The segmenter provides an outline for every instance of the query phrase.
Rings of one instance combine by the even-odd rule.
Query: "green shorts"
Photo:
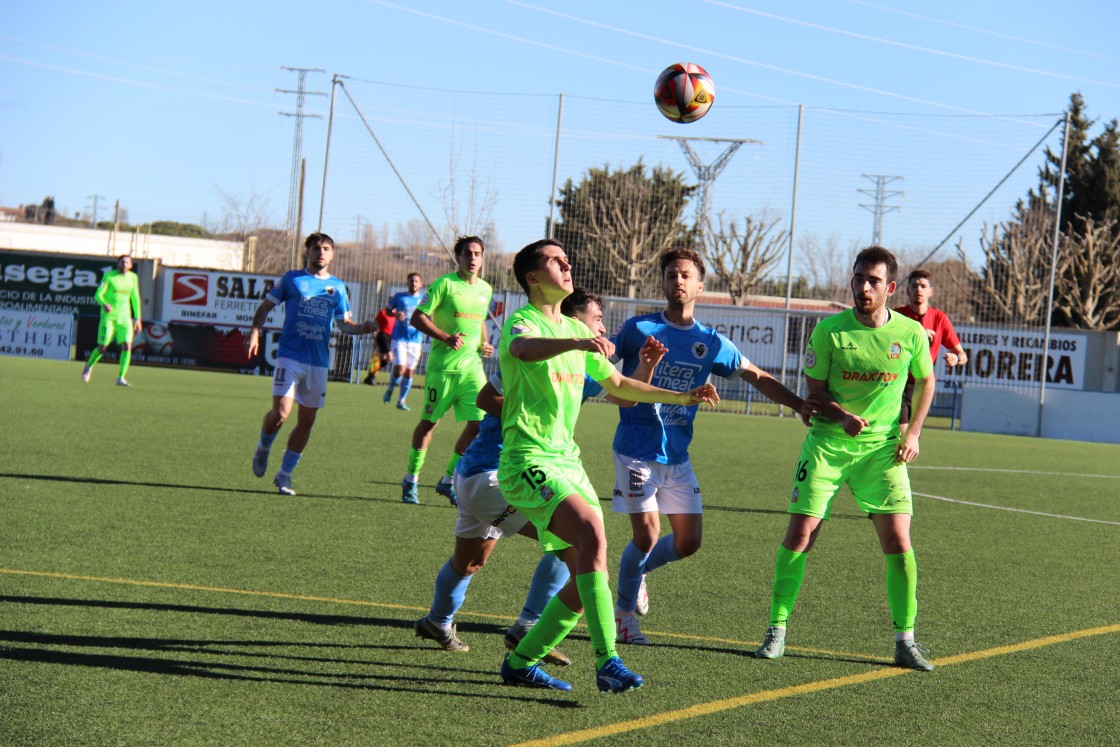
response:
[[[132,321],[117,321],[103,315],[99,323],[97,344],[102,347],[112,343],[121,344],[131,344],[133,340],[134,330]]]
[[[831,510],[831,504],[843,484],[847,484],[863,512],[870,514],[913,514],[912,499],[906,464],[896,461],[898,438],[868,443],[824,437],[811,432],[806,438],[796,466],[788,513],[807,515],[828,520]]]
[[[480,366],[469,370],[450,372],[428,371],[425,376],[425,404],[421,418],[435,423],[454,406],[456,421],[481,421],[485,414],[476,404],[477,397],[487,380],[483,370]]]
[[[546,552],[553,552],[567,548],[572,545],[547,530],[554,512],[565,498],[575,495],[582,499],[602,517],[602,510],[596,493],[579,460],[569,461],[553,461],[537,464],[525,463],[508,467],[504,463],[498,468],[499,488],[508,503],[529,518],[536,528],[541,548]]]

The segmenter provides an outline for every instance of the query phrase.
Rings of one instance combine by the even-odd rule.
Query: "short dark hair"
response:
[[[133,255],[129,254],[123,254],[118,256],[116,261],[119,263],[121,260],[127,258],[131,260]]]
[[[411,272],[406,276],[406,280],[410,280],[414,276],[422,280],[422,277],[420,273],[416,272]]]
[[[925,279],[929,281],[932,286],[932,279],[931,274],[929,271],[922,269],[917,269],[910,272],[907,278],[907,283],[908,285],[916,279]]]
[[[580,287],[575,287],[570,295],[563,299],[561,303],[561,313],[566,316],[573,317],[578,313],[586,311],[589,306],[593,304],[598,305],[602,310],[603,304],[602,297],[590,290]]]
[[[702,257],[696,252],[690,249],[679,247],[668,250],[662,254],[659,260],[660,271],[663,276],[667,267],[674,262],[680,260],[684,260],[691,261],[696,267],[702,281],[706,273],[706,268]]]
[[[453,249],[453,253],[457,257],[472,243],[478,243],[484,252],[485,252],[485,245],[481,238],[471,235],[473,236],[461,236],[456,239]]]
[[[526,277],[528,273],[537,270],[539,266],[539,261],[543,248],[547,246],[556,246],[563,250],[563,245],[558,241],[551,239],[540,239],[525,246],[515,255],[513,263],[513,270],[515,278],[524,291],[529,294],[529,287]]]
[[[315,232],[308,235],[304,242],[305,250],[309,250],[313,247],[317,247],[324,243],[329,243],[332,247],[336,246],[334,240],[327,234],[319,232]]]
[[[861,264],[875,265],[880,263],[885,265],[887,270],[887,278],[888,282],[893,282],[897,279],[898,265],[897,260],[893,254],[884,247],[877,245],[872,245],[861,250],[857,255],[853,264],[853,272],[855,267]]]

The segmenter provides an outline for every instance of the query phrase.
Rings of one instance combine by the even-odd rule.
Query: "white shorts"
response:
[[[701,491],[690,461],[673,465],[636,459],[613,452],[616,474],[612,506],[612,512],[632,514],[657,512],[663,514],[702,514],[702,498]]]
[[[422,342],[409,342],[402,339],[392,340],[391,350],[393,357],[393,364],[396,366],[402,366],[407,369],[413,370],[418,366],[422,350]]]
[[[274,396],[294,398],[297,403],[305,407],[317,409],[324,407],[328,373],[328,368],[312,366],[286,358],[279,358],[274,369],[272,392]]]
[[[454,534],[458,537],[469,538],[498,539],[514,535],[528,522],[528,518],[510,505],[499,490],[497,471],[487,471],[465,478],[456,470],[454,482],[458,505]]]

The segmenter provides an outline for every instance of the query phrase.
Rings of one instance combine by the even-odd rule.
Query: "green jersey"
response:
[[[856,439],[860,441],[879,441],[900,434],[899,415],[908,372],[918,379],[927,378],[933,371],[927,336],[921,325],[897,312],[891,312],[886,324],[879,328],[870,328],[857,321],[853,310],[849,309],[822,320],[815,327],[804,355],[804,373],[809,377],[826,381],[829,394],[846,410],[870,422]],[[849,438],[840,424],[826,417],[813,418],[813,431],[822,435]]]
[[[429,370],[452,372],[467,370],[481,366],[480,351],[483,333],[492,295],[492,289],[489,283],[477,277],[474,285],[464,280],[456,273],[450,273],[439,278],[432,284],[416,308],[431,318],[436,327],[449,334],[462,333],[464,345],[456,350],[438,342],[432,342],[427,365]]]
[[[136,318],[140,318],[140,301],[138,276],[132,271],[123,273],[115,269],[107,272],[95,293],[94,298],[98,304],[102,306],[101,311],[102,317],[117,323],[130,323]],[[108,313],[103,308],[106,303],[113,309]]]
[[[544,338],[594,338],[589,328],[580,321],[564,316],[554,323],[532,305],[526,305],[512,314],[503,327],[499,349],[499,360],[505,399],[502,414],[502,449],[498,475],[521,469],[523,464],[557,460],[576,461],[579,457],[579,449],[574,440],[574,431],[579,412],[586,376],[600,382],[612,375],[614,367],[607,358],[597,353],[571,351],[539,362],[525,362],[512,357],[508,346],[517,337]]]

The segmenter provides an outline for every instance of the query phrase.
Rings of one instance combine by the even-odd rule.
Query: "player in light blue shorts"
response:
[[[702,540],[702,493],[688,455],[697,406],[640,404],[622,411],[613,446],[616,474],[612,511],[630,515],[634,538],[621,553],[616,608],[617,641],[648,646],[649,640],[642,634],[635,615],[648,613],[646,574],[669,563],[696,553]],[[726,378],[740,377],[771,399],[799,411],[804,401],[774,378],[749,362],[728,338],[695,320],[694,307],[703,287],[705,268],[702,258],[690,249],[672,249],[661,255],[662,289],[668,302],[665,310],[628,319],[612,337],[624,376],[634,377],[644,354],[644,346],[655,344],[663,350],[649,383],[665,389],[688,390],[705,383],[712,374]],[[673,531],[660,539],[660,513],[667,516]]]
[[[357,335],[376,332],[375,322],[356,323],[352,321],[346,288],[342,281],[328,273],[328,268],[335,256],[334,240],[324,233],[312,233],[305,240],[305,269],[286,272],[278,284],[268,292],[255,313],[246,346],[249,359],[255,358],[260,348],[260,332],[271,310],[277,305],[284,304],[285,315],[273,378],[273,405],[264,417],[252,463],[253,474],[260,478],[265,474],[271,445],[290,414],[294,401],[299,403],[297,424],[290,435],[280,469],[273,480],[281,495],[296,495],[291,483],[291,475],[306,446],[319,409],[324,406],[329,358],[329,343],[333,324],[344,334]]]

